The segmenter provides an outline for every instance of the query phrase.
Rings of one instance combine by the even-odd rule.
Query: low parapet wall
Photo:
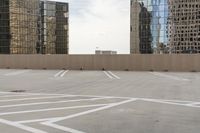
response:
[[[77,70],[81,69],[88,70],[103,70],[101,69],[110,70],[119,70],[140,71],[183,71],[187,72],[196,71],[200,72],[200,54],[192,55],[183,54],[177,55],[178,54],[166,55],[141,55],[136,55],[0,55],[0,68],[21,69],[62,69]]]

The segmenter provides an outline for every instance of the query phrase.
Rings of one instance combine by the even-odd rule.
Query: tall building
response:
[[[0,3],[0,53],[5,54],[10,53],[9,47],[10,43],[10,30],[9,15],[9,1],[7,0],[1,0]]]
[[[151,44],[152,40],[151,27],[150,29],[151,18],[151,14],[144,5],[144,4],[142,1],[141,3],[136,0],[132,0],[131,3],[131,25],[130,29],[131,29],[130,49],[130,53],[134,53],[137,54],[141,53],[144,54],[151,53],[152,51]]]
[[[68,3],[55,2],[51,1],[42,1],[41,4],[41,8],[42,32],[42,43],[43,45],[42,50],[43,48],[42,52],[48,54],[68,54],[68,44],[69,40],[68,33]]]
[[[148,48],[152,48],[154,53],[159,53],[157,54],[166,53],[200,53],[200,4],[199,0],[131,0],[131,22],[130,45],[131,49],[130,51],[132,54],[137,53],[148,53]],[[142,46],[146,46],[146,51],[142,50]],[[146,32],[146,34],[141,34],[142,31]],[[140,15],[145,14],[147,15]]]
[[[36,0],[1,0],[0,3],[0,54],[68,54],[68,3],[53,2]]]
[[[169,27],[168,25],[169,39],[170,49],[171,53],[200,53],[200,1],[198,0],[169,0],[169,5],[173,5],[174,6],[169,6]]]
[[[0,3],[0,53],[7,54],[27,54],[36,53],[36,45],[38,41],[38,27],[37,22],[39,15],[39,1],[37,0],[1,0]]]

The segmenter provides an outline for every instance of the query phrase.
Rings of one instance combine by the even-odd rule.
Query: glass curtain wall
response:
[[[39,0],[10,0],[9,3],[10,24],[10,34],[11,38],[10,43],[10,53],[13,54],[33,54],[37,53],[36,47],[39,42],[38,33],[38,28],[39,6]]]
[[[43,1],[45,2],[41,2],[41,8],[42,12],[41,10],[42,22],[42,42],[43,46],[42,49],[42,53],[51,54],[56,54],[55,48],[56,46],[56,6],[55,2],[51,2]]]
[[[5,54],[11,53],[10,52],[9,48],[10,42],[10,35],[9,32],[10,34],[9,30],[10,30],[9,24],[10,26],[9,21],[9,0],[0,0],[0,53]]]
[[[56,53],[61,54],[68,54],[68,46],[69,42],[68,31],[68,4],[66,3],[61,3],[57,2],[56,5]]]
[[[42,31],[42,35],[43,53],[50,54],[68,54],[68,5],[67,3],[63,3],[48,1],[43,1],[42,3],[41,1],[41,6],[42,12],[41,10],[42,22],[42,26],[43,24]]]
[[[150,49],[154,53],[160,53],[158,54],[167,53],[200,53],[200,4],[199,0],[131,0],[131,53],[149,53]]]
[[[131,43],[132,47],[131,53],[143,53],[141,54],[150,53],[157,53],[164,52],[162,47],[167,47],[168,43],[167,29],[168,13],[168,4],[167,0],[132,0],[131,3],[131,35],[137,34],[139,39],[137,42],[133,42],[132,40],[134,40],[133,36],[131,36]],[[139,45],[135,48],[134,45]],[[140,14],[138,16],[134,15],[136,14]],[[135,17],[140,17],[138,18]],[[137,20],[138,22],[135,21]]]
[[[0,0],[0,54],[68,54],[68,3],[53,2],[49,1],[33,0]]]

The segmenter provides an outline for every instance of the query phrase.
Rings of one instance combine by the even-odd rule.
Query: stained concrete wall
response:
[[[81,67],[85,70],[102,70],[103,68],[107,70],[118,70],[141,71],[189,71],[187,72],[194,71],[200,71],[200,54],[192,55],[181,54],[177,55],[141,55],[138,54],[134,55],[0,55],[0,68],[23,69],[62,69],[79,70]]]

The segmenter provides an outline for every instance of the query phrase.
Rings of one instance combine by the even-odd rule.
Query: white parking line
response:
[[[15,97],[19,97],[28,96],[30,95],[24,94],[12,94],[10,95],[1,95],[0,98],[4,98]]]
[[[30,100],[43,99],[49,99],[58,98],[71,97],[76,97],[72,95],[62,95],[64,96],[60,95],[62,96],[55,96],[41,97],[27,98],[11,99],[1,100],[0,101],[1,102],[5,102],[18,101]]]
[[[52,94],[46,93],[48,94],[42,93],[21,93],[18,95],[22,94],[26,94],[32,96],[30,95],[35,96],[39,96],[43,95],[52,96],[69,97],[81,97],[96,98],[104,98],[102,99],[111,98],[124,99],[128,100],[129,99],[136,98],[136,97],[127,97],[123,96],[125,97],[121,96],[122,97],[118,96],[107,96],[91,95],[84,95],[78,94],[80,95],[70,94]],[[200,103],[196,101],[181,100],[163,99],[149,99],[152,100],[157,100],[170,102],[174,102],[189,103]],[[5,94],[17,94],[14,92],[1,92],[0,90],[0,93]],[[146,98],[138,97],[137,98],[138,99],[142,100],[144,99],[146,100],[150,98]]]
[[[85,97],[82,99],[78,99],[62,101],[52,101],[34,103],[30,103],[11,105],[6,105],[0,106],[1,108],[8,107],[27,106],[47,104],[51,104],[55,103],[55,104],[59,103],[68,102],[76,102],[97,100],[115,98],[121,101],[119,102],[109,103],[107,100],[105,104],[104,104],[90,103],[90,105],[83,105],[79,104],[79,106],[75,106],[63,107],[63,104],[62,107],[53,108],[37,109],[41,106],[36,106],[36,109],[32,110],[27,110],[17,111],[13,110],[13,112],[4,112],[0,113],[0,116],[8,115],[10,118],[11,116],[9,115],[17,114],[23,114],[28,113],[41,112],[45,113],[49,111],[58,111],[62,110],[66,111],[68,109],[78,109],[85,108],[88,110],[86,111],[81,111],[81,112],[66,116],[56,117],[51,118],[37,119],[18,121],[9,121],[2,119],[0,119],[0,123],[6,124],[17,128],[22,129],[28,132],[35,133],[46,133],[46,132],[39,129],[37,129],[23,125],[23,124],[39,122],[36,124],[40,124],[39,123],[52,128],[64,131],[64,132],[77,133],[85,133],[82,131],[59,125],[55,122],[59,122],[65,120],[91,114],[96,112],[101,111],[108,109],[128,103],[139,100],[146,102],[150,102],[164,104],[168,104],[180,106],[191,107],[200,108],[199,103],[198,101],[189,101],[177,100],[157,99],[142,98],[126,97],[105,96],[81,95],[66,95],[54,94],[54,96],[49,96],[47,95],[48,97],[40,97],[39,99],[43,98],[56,97],[64,97],[68,96],[73,97]],[[15,93],[8,93],[0,92],[1,93],[6,95],[9,94],[17,94]],[[34,96],[34,93],[28,93],[30,94]],[[16,99],[10,99],[12,101]],[[50,114],[49,117],[53,117]],[[30,97],[29,99],[34,99]],[[40,95],[44,95],[46,94],[42,94]]]
[[[113,79],[113,78],[107,71],[103,71],[106,75],[107,76],[111,79]]]
[[[65,117],[55,117],[51,118],[39,119],[28,120],[20,121],[16,121],[16,123],[22,123],[20,124],[25,123],[23,124],[27,123],[42,122],[46,121],[47,122],[56,121],[60,120],[59,121],[64,119],[68,119],[84,115],[99,111],[111,108],[117,106],[127,103],[138,100],[136,99],[128,99],[130,100],[126,100],[121,102],[106,104],[93,105],[96,106],[104,106],[96,109],[94,109],[83,112],[75,114]],[[87,107],[85,106],[76,106],[79,107]]]
[[[103,71],[106,75],[107,76],[111,79],[120,79],[120,77],[119,77],[110,71]]]
[[[85,133],[85,132],[77,130],[67,127],[62,126],[54,123],[47,123],[49,124],[44,123],[42,124],[56,129],[58,129],[66,132],[73,133]]]
[[[64,75],[68,72],[70,71],[68,70],[64,70],[60,71],[54,75],[55,79],[57,77],[64,77]]]
[[[119,77],[110,71],[107,72],[109,73],[114,77],[117,79],[120,79],[120,77]]]
[[[52,117],[54,118],[49,118],[39,119],[35,119],[27,120],[19,121],[15,121],[15,123],[25,124],[30,123],[42,122],[49,121],[54,119],[63,118],[61,117]]]
[[[195,103],[191,103],[187,104],[187,106],[192,107],[199,107],[200,109],[200,102],[193,102]]]
[[[84,132],[77,130],[62,126],[55,124],[55,122],[59,122],[60,121],[69,119],[85,115],[96,112],[104,110],[117,106],[131,102],[138,100],[136,99],[128,99],[130,100],[126,100],[121,102],[109,104],[106,106],[105,106],[98,108],[90,110],[75,114],[64,117],[50,120],[46,122],[41,122],[41,124],[54,128],[67,132],[74,133],[84,133]]]
[[[54,77],[58,77],[60,74],[64,72],[64,70],[62,70],[60,71],[54,75]]]
[[[9,115],[18,114],[31,113],[40,112],[53,111],[60,110],[73,109],[86,108],[93,107],[106,106],[110,104],[92,104],[94,105],[90,105],[76,106],[65,107],[55,108],[50,108],[44,109],[30,110],[22,111],[10,112],[6,112],[0,113],[0,116]]]
[[[179,81],[189,81],[191,80],[179,77],[166,74],[157,72],[148,72],[156,76],[158,76],[171,79]]]
[[[195,104],[191,104],[195,102],[189,101],[184,101],[180,102],[179,100],[169,100],[155,99],[141,98],[137,99],[139,100],[149,102],[160,103],[164,104],[168,104],[182,106],[191,107],[196,108],[200,108],[200,106],[196,106]]]
[[[187,105],[200,105],[200,102],[194,102],[189,104]]]
[[[20,92],[19,94],[15,93],[16,94],[12,93],[14,94],[2,95],[0,95],[0,99],[3,98],[7,98],[12,97],[10,98],[15,97],[24,97],[37,96],[64,96],[64,93],[63,95],[57,94],[48,94],[50,95],[42,94],[44,95],[40,94],[36,95],[38,94],[30,94],[22,93]]]
[[[9,121],[8,120],[0,119],[0,123],[1,123],[11,126],[24,130],[32,133],[47,133],[47,132],[37,129],[27,126],[23,125],[22,124]]]
[[[67,127],[62,126],[52,123],[53,124],[47,123],[49,124],[45,126],[48,126],[53,127],[53,128],[62,130],[72,133],[85,133],[81,131],[80,131]],[[22,121],[18,121],[14,123],[23,124],[31,123],[40,122],[49,121],[55,119],[62,118],[60,117],[55,117],[57,118],[53,118],[41,119],[32,120]],[[42,124],[45,125],[45,124],[46,123]]]
[[[64,75],[68,72],[70,71],[68,70],[64,71],[60,76],[60,77],[64,77]]]
[[[194,105],[199,103],[200,103],[200,102],[190,101],[173,100],[157,99],[140,98],[135,98],[133,99],[132,97],[133,101],[141,100],[142,101],[150,102],[161,103],[168,104],[179,105],[188,107],[198,107],[196,106]],[[19,123],[28,123],[39,122],[50,121],[63,119],[63,117],[53,117],[53,118],[37,119],[30,120],[18,121],[15,122]],[[184,104],[180,104],[176,102],[186,103]],[[102,111],[104,108],[105,107],[101,107]],[[80,117],[82,113],[78,114],[78,117],[80,114]],[[68,116],[67,118],[72,118]],[[108,106],[110,107],[110,103]],[[199,109],[200,107],[200,106],[198,106]],[[105,109],[108,108],[107,106]],[[96,111],[96,110],[97,109],[93,110]],[[97,111],[99,110],[100,111],[98,108]],[[190,104],[187,103],[192,103]],[[87,110],[86,113],[87,115]],[[92,110],[91,113],[93,112]],[[83,114],[85,114],[84,112]],[[75,116],[77,116],[76,114]],[[193,105],[195,106],[192,106]]]
[[[32,96],[30,95],[35,96],[35,95],[38,96],[44,95],[51,96],[72,96],[77,97],[75,96],[80,97],[78,96],[83,97],[90,97],[95,98],[93,97],[100,98],[114,98],[125,99],[129,99],[133,97],[119,97],[115,96],[117,97],[109,96],[105,96],[91,95],[81,95],[67,94],[57,94],[53,93],[55,94],[43,93],[26,93],[22,92],[22,93],[19,94],[26,94]],[[5,94],[18,94],[15,92],[0,92],[0,93]]]
[[[0,106],[0,108],[4,108],[15,107],[27,106],[40,105],[52,104],[59,103],[64,103],[75,102],[90,101],[100,100],[105,99],[109,99],[107,98],[92,98],[88,99],[81,99],[71,100],[61,101],[47,102],[41,102],[33,103],[21,104],[7,105]]]
[[[18,71],[5,74],[5,76],[14,76],[22,74],[30,71],[31,70],[18,70]]]
[[[90,110],[75,114],[60,118],[54,119],[50,121],[42,123],[43,124],[48,125],[48,123],[53,123],[68,119],[74,118],[80,116],[86,115],[92,113],[100,111],[111,108],[117,106],[131,102],[138,100],[136,99],[131,99],[127,100],[120,102],[107,104],[107,106],[105,106],[98,108]]]
[[[20,93],[14,92],[4,92],[0,91],[0,94],[8,95],[12,94],[10,95],[24,95],[22,94],[29,96],[39,96],[43,95],[50,96],[63,96],[67,94],[56,94],[42,93],[35,93],[21,92]]]

